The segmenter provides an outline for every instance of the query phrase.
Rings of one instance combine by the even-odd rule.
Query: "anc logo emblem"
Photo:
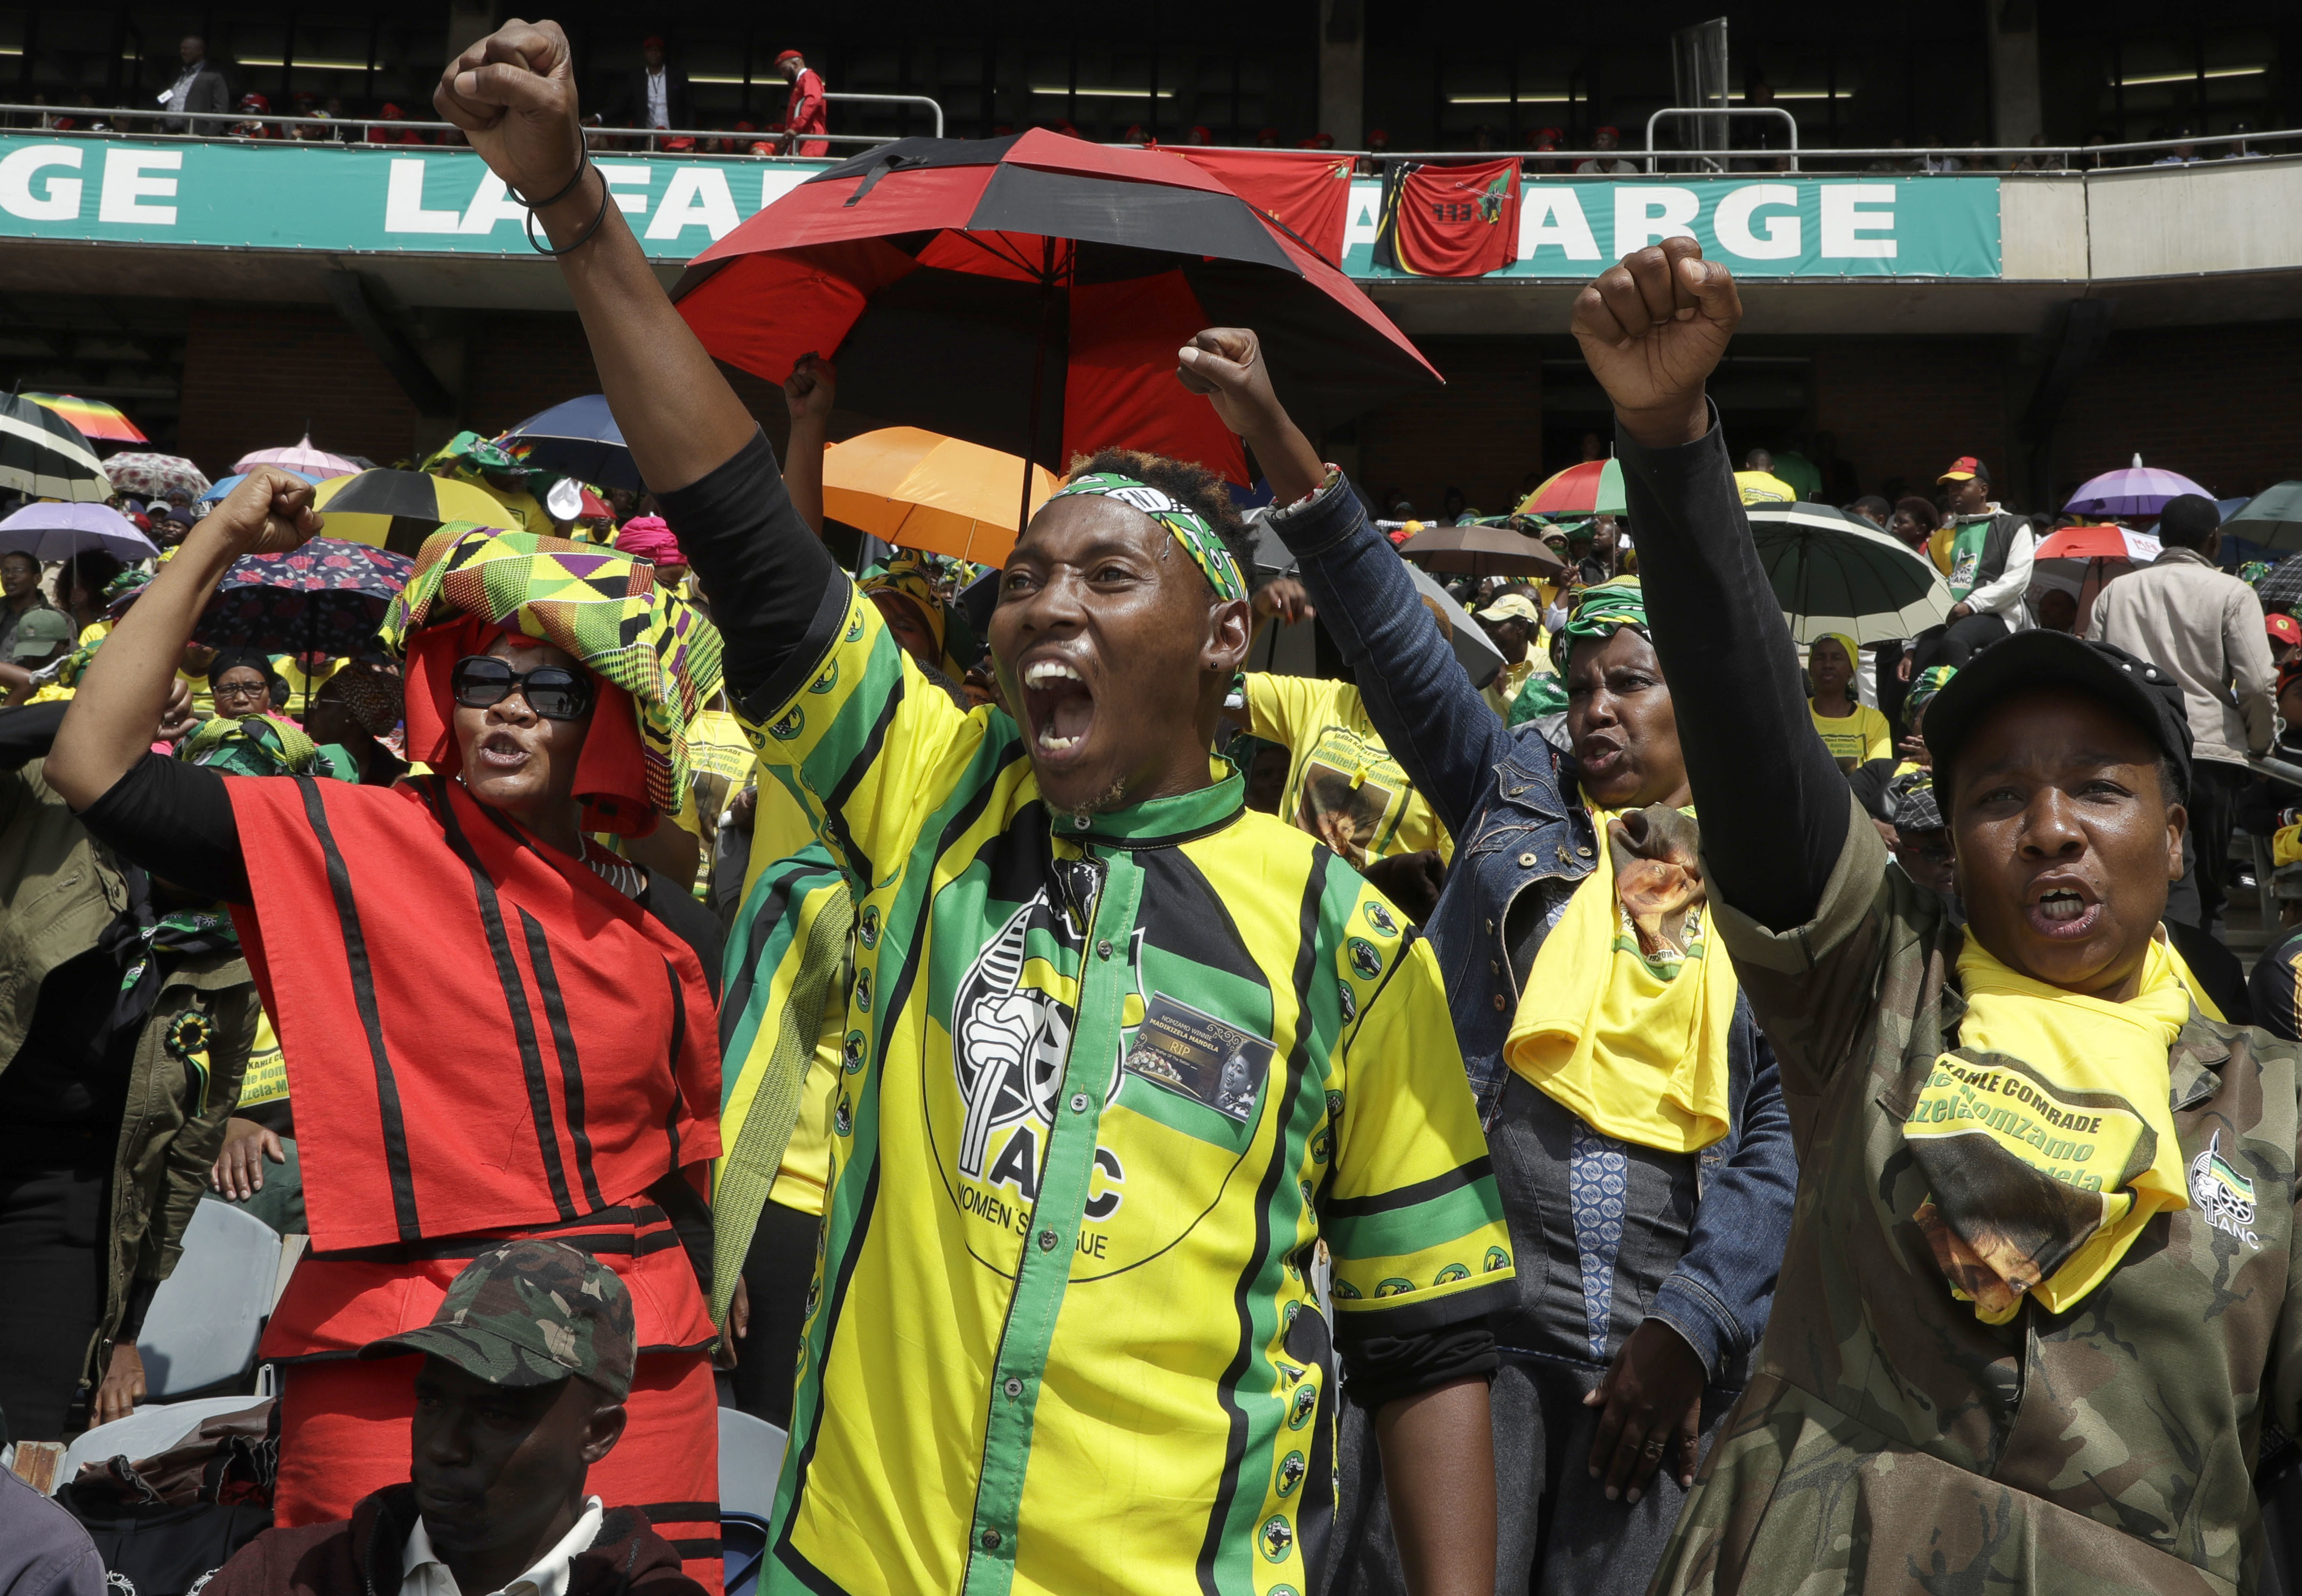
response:
[[[861,1030],[847,1033],[844,1045],[844,1071],[848,1073],[859,1073],[863,1067],[868,1038]]]
[[[1346,1024],[1356,1020],[1357,1012],[1356,996],[1348,982],[1339,980],[1338,985],[1341,1016]]]
[[[823,674],[811,684],[809,691],[813,693],[821,694],[829,693],[836,684],[839,676],[838,662],[835,659],[827,666]]]
[[[1283,1561],[1294,1545],[1295,1536],[1292,1528],[1283,1516],[1274,1516],[1262,1526],[1259,1535],[1259,1544],[1265,1558],[1274,1563]]]
[[[813,1317],[819,1302],[820,1277],[811,1280],[805,1296],[803,1306],[803,1319]]]
[[[1332,1297],[1338,1299],[1360,1299],[1363,1294],[1348,1281],[1338,1277],[1332,1281],[1331,1289]]]
[[[878,905],[866,905],[859,920],[858,934],[863,946],[869,949],[876,946],[880,927],[880,917]]]
[[[1315,1136],[1310,1145],[1310,1152],[1315,1162],[1323,1163],[1328,1161],[1332,1151],[1332,1136],[1329,1130],[1323,1128]]]
[[[1392,1276],[1379,1282],[1374,1294],[1379,1298],[1410,1293],[1416,1289],[1411,1281]]]
[[[1276,1493],[1282,1498],[1291,1495],[1306,1474],[1308,1466],[1301,1451],[1291,1451],[1282,1459],[1275,1486]]]
[[[1443,1285],[1468,1279],[1469,1270],[1465,1266],[1458,1263],[1444,1266],[1434,1277],[1434,1285]]]
[[[861,640],[864,633],[864,621],[861,603],[851,609],[850,621],[844,640],[851,643]]]
[[[1366,920],[1378,934],[1387,937],[1398,935],[1399,928],[1396,919],[1385,905],[1380,902],[1371,899],[1364,903],[1364,913]]]
[[[851,1134],[853,1127],[850,1099],[844,1092],[836,1104],[834,1127],[836,1135],[844,1138]]]
[[[1491,1247],[1487,1251],[1483,1262],[1483,1273],[1493,1273],[1509,1267],[1511,1264],[1510,1256],[1500,1247]]]
[[[1314,1382],[1297,1385],[1289,1410],[1288,1423],[1290,1429],[1300,1429],[1311,1418],[1317,1406],[1317,1387]]]
[[[1324,1094],[1325,1105],[1327,1115],[1330,1121],[1339,1121],[1342,1114],[1344,1106],[1344,1097],[1341,1092],[1330,1090]]]
[[[871,1005],[871,973],[869,968],[857,970],[854,981],[853,1000],[856,1006],[861,1012],[868,1013]]]
[[[1301,1196],[1306,1207],[1314,1206],[1315,1202],[1313,1186],[1306,1180],[1298,1183]]]
[[[1348,952],[1352,968],[1365,979],[1373,979],[1382,973],[1382,955],[1372,944],[1360,937],[1350,937],[1348,942]]]
[[[777,739],[788,741],[800,735],[805,725],[804,711],[795,704],[785,715],[771,724],[769,728],[770,735]]]

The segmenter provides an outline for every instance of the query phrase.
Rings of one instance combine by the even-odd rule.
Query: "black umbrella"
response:
[[[0,487],[34,498],[98,503],[111,497],[113,488],[87,440],[69,422],[44,407],[14,394],[0,394]]]

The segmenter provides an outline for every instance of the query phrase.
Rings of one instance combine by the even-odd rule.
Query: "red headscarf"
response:
[[[660,817],[648,794],[642,745],[633,706],[625,690],[588,670],[595,702],[578,762],[574,794],[583,805],[584,830],[643,837],[653,831]],[[451,680],[454,665],[462,658],[484,653],[498,635],[525,636],[513,629],[466,615],[424,628],[409,639],[406,661],[407,757],[452,777],[461,772],[461,753],[452,731],[456,706]]]

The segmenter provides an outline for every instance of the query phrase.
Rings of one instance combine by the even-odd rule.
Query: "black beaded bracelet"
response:
[[[531,247],[536,253],[553,258],[571,254],[591,240],[602,223],[613,193],[602,175],[601,205],[594,216],[579,235],[567,247],[556,248],[538,240],[535,232],[535,209],[529,208],[524,218],[524,230]]]

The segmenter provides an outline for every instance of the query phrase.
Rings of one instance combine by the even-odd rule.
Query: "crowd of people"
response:
[[[19,1449],[129,1414],[144,1392],[137,1340],[203,1200],[308,1238],[263,1331],[278,1398],[200,1488],[272,1525],[197,1572],[209,1596],[718,1592],[721,1406],[786,1432],[759,1591],[1814,1592],[1881,1588],[2252,1591],[2290,1525],[2256,1506],[2302,1436],[2295,962],[2281,948],[2247,977],[2218,935],[2230,829],[2265,802],[2247,757],[2273,748],[2289,685],[2254,586],[2216,569],[2212,503],[2169,502],[2157,560],[2076,592],[2041,578],[2035,527],[1965,456],[1923,497],[1851,507],[1942,575],[1945,621],[1891,645],[1836,631],[1796,647],[1744,513],[1805,462],[1730,453],[1705,387],[1742,319],[1734,277],[1684,238],[1632,254],[1581,294],[1572,332],[1613,407],[1626,510],[1554,525],[1540,576],[1431,592],[1279,400],[1252,328],[1207,327],[1176,353],[1172,378],[1247,444],[1271,491],[1253,534],[1223,482],[1197,464],[1111,446],[1076,459],[996,572],[897,549],[852,575],[828,546],[822,457],[838,375],[812,356],[791,373],[782,459],[679,315],[589,162],[559,29],[510,22],[449,65],[434,100],[548,233],[647,499],[581,526],[476,440],[441,463],[500,496],[504,521],[433,532],[371,643],[340,659],[204,650],[197,635],[226,570],[323,531],[307,480],[257,466],[145,568],[1,558],[0,867],[0,1410]],[[0,1479],[0,1585],[97,1596],[106,1571],[62,1507]],[[1246,668],[1264,627],[1315,627],[1342,665],[1333,680]],[[82,1479],[133,1486],[151,1460],[121,1456]],[[1456,643],[1470,625],[1499,661],[1475,679]]]

